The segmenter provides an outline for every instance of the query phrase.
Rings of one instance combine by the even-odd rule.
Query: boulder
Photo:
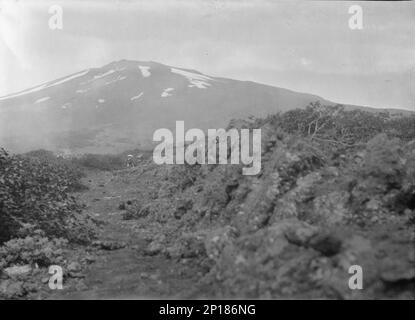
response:
[[[80,263],[73,261],[75,262],[71,262],[68,266],[68,271],[73,273],[80,272],[82,269],[82,265],[81,267]]]

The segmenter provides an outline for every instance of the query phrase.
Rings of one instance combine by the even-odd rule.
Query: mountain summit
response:
[[[201,129],[225,127],[232,118],[245,118],[251,115],[261,116],[291,109],[304,107],[311,102],[318,100],[331,104],[320,97],[247,81],[240,81],[208,76],[197,71],[164,65],[159,63],[121,60],[106,65],[100,68],[89,69],[13,94],[0,98],[0,145],[17,152],[38,148],[45,148],[56,151],[66,149],[72,152],[117,152],[140,145],[147,146],[151,144],[153,131],[159,128],[174,128],[176,120],[184,120],[186,128],[196,127]]]

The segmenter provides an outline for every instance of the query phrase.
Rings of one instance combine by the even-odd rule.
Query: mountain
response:
[[[319,99],[322,103],[335,104],[314,95],[301,93],[247,81],[241,81],[207,76],[197,71],[169,66],[154,62],[145,62],[121,60],[106,65],[100,68],[89,69],[43,84],[39,86],[0,98],[0,146],[16,153],[41,148],[57,151],[104,153],[118,152],[140,146],[145,147],[151,145],[153,132],[160,128],[168,128],[174,130],[176,120],[184,120],[186,129],[195,128],[205,129],[225,127],[232,118],[245,118],[251,115],[261,116],[304,106]]]

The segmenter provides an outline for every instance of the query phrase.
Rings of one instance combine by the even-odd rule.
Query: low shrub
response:
[[[15,265],[36,264],[40,267],[46,267],[55,264],[60,264],[63,260],[63,250],[67,245],[67,241],[64,239],[49,239],[40,235],[36,235],[34,236],[29,236],[22,238],[13,239],[3,244],[0,248],[0,270],[8,266]]]
[[[41,230],[49,237],[63,237],[75,241],[85,241],[91,234],[82,230],[82,234],[78,232],[86,224],[81,215],[81,206],[69,192],[79,189],[80,184],[81,172],[63,164],[46,161],[34,158],[8,154],[4,149],[0,149],[0,244],[18,235],[20,229],[26,224],[30,224]]]

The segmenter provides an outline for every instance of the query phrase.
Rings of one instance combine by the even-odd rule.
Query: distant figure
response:
[[[128,169],[130,167],[134,167],[134,159],[133,155],[127,155],[127,165]]]

